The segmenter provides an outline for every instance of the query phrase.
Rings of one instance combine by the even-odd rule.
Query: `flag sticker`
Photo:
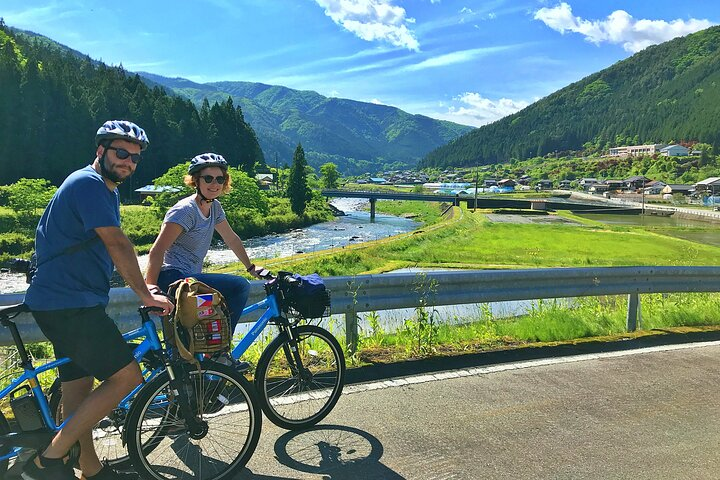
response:
[[[212,306],[213,302],[213,294],[211,293],[209,294],[203,294],[197,295],[196,300],[197,298],[197,308],[206,307],[208,307]]]
[[[215,311],[213,308],[207,308],[203,309],[199,309],[197,313],[198,318],[205,318],[214,315]]]

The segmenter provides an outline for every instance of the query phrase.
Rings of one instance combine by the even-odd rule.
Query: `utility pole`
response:
[[[279,185],[280,180],[280,176],[278,166],[278,155],[276,151],[274,156],[275,160],[275,179],[276,191],[280,191],[280,183]]]
[[[473,214],[476,210],[477,202],[478,187],[479,177],[478,179],[479,173],[479,168],[480,167],[476,166],[475,177],[475,188],[474,195]]]
[[[645,213],[645,188],[644,183],[643,181],[643,186],[641,190],[642,192],[642,209],[641,211],[643,216]]]

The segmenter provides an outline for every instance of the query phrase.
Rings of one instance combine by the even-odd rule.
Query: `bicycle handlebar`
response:
[[[163,308],[154,306],[142,306],[138,308],[138,312],[139,312],[142,318],[143,322],[150,321],[149,314],[151,312],[163,312],[164,310]]]

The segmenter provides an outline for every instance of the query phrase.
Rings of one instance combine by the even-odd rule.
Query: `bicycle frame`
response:
[[[50,433],[56,433],[66,425],[67,419],[59,425],[56,424],[47,399],[38,380],[38,375],[72,361],[68,358],[58,359],[36,368],[32,364],[14,322],[4,320],[3,324],[10,329],[21,357],[24,373],[14,380],[5,388],[0,391],[0,399],[4,398],[25,382],[27,381],[37,402],[44,423]],[[149,318],[146,310],[140,310],[143,321],[142,326],[123,335],[125,341],[144,338],[133,351],[134,358],[139,362],[145,354],[152,350],[157,351],[163,351],[154,323]],[[0,455],[0,461],[6,460],[15,457],[22,447],[13,446],[8,454]],[[144,383],[142,383],[123,399],[120,405],[129,404],[131,400]],[[159,368],[149,372],[149,378],[153,377],[163,369]],[[11,443],[2,441],[8,436],[3,434],[0,438],[0,444]],[[25,432],[9,432],[15,436],[21,435]]]
[[[263,309],[267,309],[243,337],[237,345],[233,348],[231,353],[234,358],[239,359],[248,349],[273,318],[281,317],[281,313],[278,301],[275,293],[268,293],[267,297],[254,304],[248,306],[244,308],[241,317],[256,310]]]

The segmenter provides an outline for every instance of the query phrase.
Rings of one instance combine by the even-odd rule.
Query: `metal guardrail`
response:
[[[357,345],[357,313],[415,307],[422,304],[428,306],[486,303],[502,301],[628,294],[630,298],[627,321],[627,329],[634,332],[640,306],[639,295],[645,293],[700,292],[720,292],[720,267],[647,267],[552,268],[548,269],[447,271],[328,277],[324,279],[332,294],[331,314],[345,314],[347,345]],[[108,313],[124,331],[137,326],[139,319],[137,312],[138,299],[129,288],[111,289]],[[17,322],[24,341],[29,342],[44,340],[32,317],[28,314],[17,317]],[[265,294],[261,281],[253,281],[249,303],[259,300]],[[0,306],[23,302],[23,294],[0,295]],[[10,336],[4,329],[0,329],[0,345],[13,344]]]

